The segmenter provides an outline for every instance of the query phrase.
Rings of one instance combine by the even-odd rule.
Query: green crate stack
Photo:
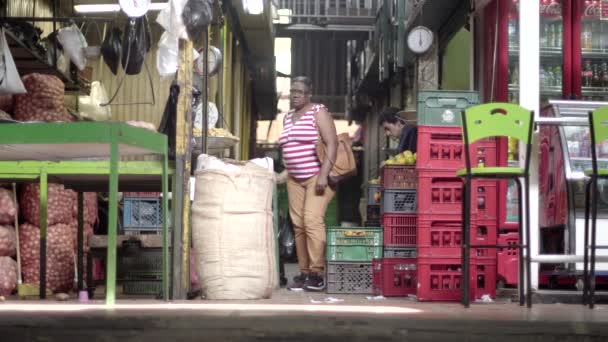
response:
[[[472,91],[460,91],[439,90],[435,91],[420,91],[418,94],[418,126],[449,126],[460,127],[461,123],[461,111],[473,105],[479,104],[479,93]]]
[[[383,231],[381,227],[327,227],[327,248],[326,252],[327,262],[327,273],[326,280],[328,293],[348,294],[349,293],[372,293],[372,284],[373,272],[372,261],[376,258],[381,258],[383,250]]]

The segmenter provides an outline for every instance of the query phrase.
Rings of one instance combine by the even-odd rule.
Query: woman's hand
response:
[[[286,170],[279,174],[275,174],[275,180],[277,185],[281,185],[286,183],[288,178],[288,174]]]
[[[328,185],[328,176],[320,175],[319,175],[316,182],[316,190],[317,194],[322,195]]]

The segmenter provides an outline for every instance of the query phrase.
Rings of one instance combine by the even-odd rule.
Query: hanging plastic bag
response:
[[[84,50],[88,45],[84,36],[78,27],[74,23],[72,25],[59,30],[58,35],[58,40],[74,65],[81,71],[86,67],[87,61]]]
[[[4,29],[0,27],[0,95],[21,94],[26,93],[26,90],[22,82],[12,56],[5,36]]]
[[[182,19],[191,41],[197,41],[205,32],[206,27],[210,24],[213,18],[213,10],[211,2],[208,0],[188,0],[182,12]]]
[[[122,32],[118,27],[113,27],[109,34],[105,38],[101,46],[101,52],[105,63],[113,74],[117,76],[119,61],[122,50]]]
[[[187,31],[182,19],[182,13],[186,3],[186,0],[170,0],[168,5],[161,11],[157,17],[156,22],[162,26],[166,30],[164,31],[170,32],[173,36],[178,37],[184,39],[188,39]]]
[[[106,121],[111,119],[111,108],[108,106],[101,106],[102,103],[108,102],[108,95],[102,84],[98,80],[91,83],[91,89],[90,96],[78,96],[78,107],[80,116],[97,121]]]
[[[144,64],[146,55],[150,50],[151,46],[150,29],[147,17],[145,15],[139,18],[130,18],[130,19],[125,28],[125,35],[122,47],[123,51],[122,58],[122,65],[127,75],[136,75],[140,73]]]
[[[161,37],[158,46],[157,61],[157,69],[161,77],[173,76],[177,72],[178,66],[178,59],[179,49],[178,38],[169,32],[164,32]],[[193,48],[193,59],[199,58],[199,53]]]
[[[279,255],[282,260],[290,260],[294,258],[296,254],[295,233],[290,218],[284,218],[282,223],[280,227],[279,236]]]

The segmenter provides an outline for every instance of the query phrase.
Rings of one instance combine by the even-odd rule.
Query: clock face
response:
[[[149,7],[151,0],[119,0],[120,8],[130,17],[140,17],[144,15],[148,12]]]
[[[218,72],[220,67],[222,62],[222,58],[221,51],[217,48],[213,46],[209,46],[208,57],[208,71],[210,76]],[[195,70],[199,75],[204,76],[204,64],[205,59],[203,55],[201,49],[201,53],[199,57],[195,62]]]
[[[427,28],[422,26],[419,26],[412,29],[409,34],[407,40],[408,46],[411,51],[417,54],[421,54],[428,51],[432,45],[433,41],[433,32]]]

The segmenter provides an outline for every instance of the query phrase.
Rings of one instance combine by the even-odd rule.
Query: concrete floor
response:
[[[372,301],[361,295],[330,295],[322,293],[293,292],[282,289],[275,292],[272,299],[249,301],[223,301],[197,300],[166,303],[149,299],[139,300],[119,300],[114,308],[106,308],[101,300],[93,300],[86,304],[78,304],[75,298],[63,303],[50,300],[44,302],[11,300],[0,304],[0,331],[1,341],[162,341],[342,341],[469,341],[473,342],[556,341],[608,341],[608,305],[598,305],[593,311],[579,304],[537,304],[530,310],[509,301],[509,290],[506,297],[489,304],[476,303],[468,310],[455,303],[420,303],[408,298],[395,298]],[[324,301],[331,296],[344,301],[329,304]],[[288,267],[288,274],[293,273],[293,267]]]

